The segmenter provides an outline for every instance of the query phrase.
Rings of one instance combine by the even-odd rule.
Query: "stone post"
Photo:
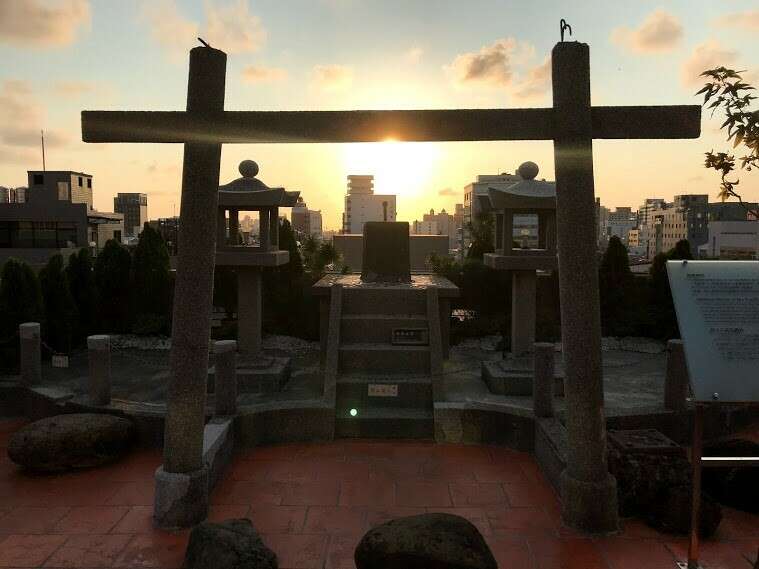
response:
[[[562,514],[565,522],[571,527],[590,532],[610,532],[618,529],[616,481],[608,472],[606,456],[606,442],[601,361],[601,343],[594,187],[592,149],[592,127],[590,103],[589,47],[579,42],[560,42],[552,50],[552,73],[555,137],[554,146],[557,204],[557,232],[562,332],[566,375],[565,379],[566,421],[568,440],[567,466],[561,477]]]
[[[554,416],[554,402],[553,398],[554,394],[554,346],[550,343],[534,343],[534,365],[533,404],[535,417],[549,418]]]
[[[164,465],[157,470],[153,521],[160,527],[189,527],[205,519],[208,511],[208,471],[202,459],[211,318],[221,144],[206,142],[192,142],[184,145],[178,257],[173,315],[172,342],[164,443]],[[208,119],[224,110],[226,56],[224,52],[208,47],[196,47],[191,50],[188,81],[187,112]]]
[[[667,346],[666,374],[664,388],[664,405],[665,409],[675,411],[682,411],[686,409],[686,405],[689,389],[689,378],[682,340],[669,340]]]
[[[525,271],[517,270],[512,272],[512,307],[511,330],[511,351],[513,358],[531,354],[535,340],[536,318],[536,286],[537,276],[535,270]]]
[[[260,267],[242,266],[237,269],[238,279],[238,308],[237,315],[239,352],[249,355],[259,354],[262,349],[262,276]]]
[[[93,335],[87,337],[88,353],[88,400],[91,405],[100,406],[106,406],[110,404],[111,400],[111,365],[110,336],[106,335]]]
[[[215,416],[228,416],[235,415],[237,411],[237,398],[238,392],[237,388],[236,361],[237,342],[230,340],[214,342],[215,366]]]
[[[20,370],[21,384],[27,387],[40,384],[42,379],[41,368],[41,339],[40,324],[35,322],[23,323],[19,325],[20,347]]]
[[[270,218],[270,213],[269,209],[262,209],[259,213],[259,236],[260,246],[262,251],[269,251],[271,247]]]

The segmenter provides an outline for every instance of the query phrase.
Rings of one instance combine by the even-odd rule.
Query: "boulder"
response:
[[[84,413],[60,415],[39,420],[23,427],[11,436],[7,450],[9,458],[15,463],[32,471],[47,472],[59,472],[77,469],[96,467],[120,458],[129,450],[134,438],[134,429],[131,421],[113,415]]]
[[[666,533],[687,534],[690,530],[692,476],[690,463],[683,452],[665,454],[658,452],[624,452],[610,445],[608,456],[609,470],[617,480],[619,510],[622,517],[639,517],[653,528]],[[705,538],[711,536],[716,530],[722,518],[721,507],[710,497],[702,492],[700,527],[700,535]]]
[[[751,513],[759,513],[759,467],[755,466],[713,467],[703,469],[703,488],[713,496],[719,502],[730,507]],[[739,438],[734,438],[706,444],[704,448],[704,456],[739,457],[759,457],[759,444],[751,440]]]
[[[219,523],[204,522],[194,527],[191,532],[185,556],[184,569],[278,569],[278,564],[276,556],[262,541],[249,519],[232,519]]]
[[[356,548],[354,558],[357,569],[388,569],[393,568],[416,569],[497,569],[497,564],[483,537],[474,525],[464,518],[454,515],[439,513],[431,513],[395,519],[374,528],[365,534]]]

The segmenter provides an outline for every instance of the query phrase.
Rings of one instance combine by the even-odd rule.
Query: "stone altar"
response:
[[[230,266],[236,268],[238,284],[238,349],[237,368],[238,390],[242,393],[279,391],[289,378],[290,370],[290,358],[262,356],[262,268],[285,265],[289,260],[289,253],[279,249],[279,208],[295,206],[300,192],[287,191],[283,188],[270,188],[256,177],[259,171],[258,165],[252,160],[245,160],[239,164],[239,171],[242,177],[219,187],[218,196],[216,266]],[[259,246],[244,244],[240,234],[239,211],[259,212]],[[209,370],[209,382],[215,379],[215,367]]]
[[[494,214],[496,223],[496,247],[494,253],[485,254],[484,263],[497,270],[512,271],[511,352],[500,362],[487,361],[482,363],[482,376],[492,393],[504,395],[532,396],[533,378],[533,348],[535,341],[537,271],[551,271],[557,269],[556,244],[556,194],[555,183],[535,179],[539,171],[537,164],[525,161],[516,171],[522,179],[505,189],[489,188],[488,194],[478,196],[481,211]],[[515,248],[514,235],[514,215],[535,215],[538,220],[538,235],[537,248]],[[554,393],[563,396],[563,369],[559,364],[555,379]]]

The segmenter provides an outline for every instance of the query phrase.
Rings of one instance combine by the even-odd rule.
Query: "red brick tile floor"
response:
[[[394,517],[426,512],[451,512],[471,520],[485,536],[501,568],[554,569],[670,569],[686,554],[686,540],[657,533],[638,521],[626,520],[623,534],[606,538],[586,538],[561,526],[558,499],[530,455],[494,446],[437,445],[432,443],[401,441],[338,441],[327,444],[294,444],[264,447],[240,452],[211,496],[210,520],[249,517],[278,556],[282,569],[353,569],[353,551],[362,534],[372,526]],[[22,423],[0,420],[0,568],[177,568],[181,566],[189,532],[170,533],[151,528],[153,474],[161,459],[158,451],[139,451],[112,465],[94,470],[54,476],[29,476],[19,471],[8,459],[5,450],[9,436]],[[759,544],[759,517],[728,510],[716,538],[703,544],[702,565],[709,569],[751,569]]]

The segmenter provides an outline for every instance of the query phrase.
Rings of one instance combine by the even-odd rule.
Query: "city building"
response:
[[[396,195],[386,195],[374,194],[374,177],[370,175],[348,175],[347,192],[345,199],[345,209],[343,215],[343,234],[362,234],[364,223],[370,221],[396,221]]]
[[[424,214],[423,219],[424,222],[434,222],[436,225],[437,233],[431,233],[429,234],[447,235],[449,238],[449,249],[455,249],[458,245],[458,229],[459,227],[456,222],[456,216],[450,214],[444,209],[437,213],[436,214],[433,208],[428,214]]]
[[[606,222],[601,226],[602,230],[601,237],[602,243],[608,244],[609,239],[614,236],[618,237],[624,245],[628,246],[628,235],[630,230],[638,227],[638,218],[636,213],[629,207],[617,207],[613,212],[605,208],[606,212],[602,212]]]
[[[438,222],[434,220],[427,220],[421,221],[415,220],[410,227],[412,235],[443,235],[438,225]]]
[[[118,193],[114,200],[114,211],[124,215],[124,226],[127,237],[137,237],[141,231],[144,223],[148,221],[147,206],[147,194],[141,193]]]
[[[39,269],[53,255],[60,252],[66,256],[81,247],[89,247],[95,256],[108,239],[122,240],[123,234],[123,216],[117,213],[99,212],[92,208],[92,175],[69,171],[28,171],[28,188],[23,202],[0,203],[0,264],[10,257],[22,259]]]
[[[0,203],[23,203],[25,200],[26,191],[27,187],[22,187],[14,188],[4,187],[0,186]]]
[[[759,221],[751,220],[741,221],[710,221],[708,231],[708,241],[700,246],[698,250],[698,256],[702,258],[727,259],[759,259]]]
[[[462,222],[464,248],[466,249],[471,242],[471,236],[468,227],[476,219],[482,210],[477,197],[487,195],[489,188],[500,189],[504,189],[522,180],[517,174],[502,173],[498,175],[478,175],[475,181],[465,186],[464,191],[464,198]]]
[[[177,216],[172,217],[155,219],[148,222],[150,226],[160,234],[165,243],[169,253],[171,256],[175,256],[178,252],[178,235],[180,218]]]
[[[648,213],[648,222],[646,226],[647,244],[647,255],[650,260],[659,253],[668,251],[674,247],[678,241],[685,240],[689,242],[692,252],[696,253],[700,245],[704,244],[708,239],[708,214],[709,206],[707,194],[687,194],[675,196],[673,203],[666,203],[661,207],[651,209]]]
[[[310,210],[302,197],[299,197],[296,205],[292,208],[291,215],[291,221],[293,229],[296,233],[303,237],[310,236],[320,239],[322,238],[322,216],[320,210]]]

